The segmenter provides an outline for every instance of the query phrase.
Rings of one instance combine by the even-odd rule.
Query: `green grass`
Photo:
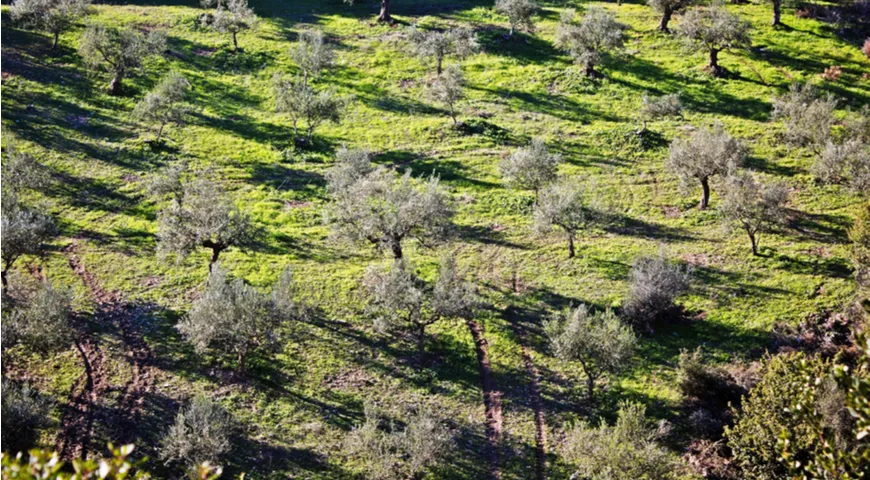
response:
[[[152,311],[145,334],[159,357],[160,377],[139,436],[144,452],[154,457],[154,443],[180,403],[198,391],[218,396],[240,422],[243,436],[229,470],[251,472],[253,477],[343,478],[359,468],[339,453],[343,436],[362,419],[363,401],[430,403],[448,420],[459,438],[449,466],[435,472],[436,478],[481,478],[485,476],[483,418],[480,385],[470,334],[461,322],[444,322],[431,328],[434,363],[422,371],[410,364],[412,345],[375,335],[364,313],[360,279],[366,267],[385,258],[371,250],[329,243],[320,212],[327,201],[323,175],[340,145],[370,148],[380,163],[401,165],[420,175],[438,173],[457,204],[458,236],[451,245],[477,278],[491,307],[482,314],[498,387],[505,391],[507,444],[519,454],[506,457],[505,478],[530,478],[535,432],[517,336],[504,310],[513,305],[536,322],[550,309],[585,302],[601,307],[620,305],[628,289],[626,278],[633,258],[665,249],[669,256],[697,263],[693,289],[681,302],[699,321],[660,329],[645,339],[633,368],[609,384],[596,412],[589,412],[583,400],[579,368],[552,359],[538,330],[530,338],[534,359],[541,369],[549,429],[556,434],[579,419],[612,415],[619,398],[641,399],[656,416],[674,419],[680,409],[673,373],[679,351],[701,345],[719,361],[754,360],[770,345],[770,329],[775,322],[796,322],[810,313],[842,305],[853,293],[846,234],[855,197],[839,187],[817,186],[809,174],[811,152],[783,145],[780,124],[769,122],[770,100],[794,80],[815,79],[829,64],[843,67],[841,80],[821,85],[854,109],[870,101],[870,82],[860,76],[868,64],[857,46],[838,39],[827,24],[786,16],[787,29],[771,30],[768,4],[729,6],[752,22],[754,49],[720,56],[733,76],[722,81],[705,76],[703,55],[689,53],[677,39],[657,33],[657,16],[642,3],[602,4],[631,27],[625,52],[605,59],[602,80],[587,82],[552,43],[562,2],[546,3],[535,34],[505,41],[506,22],[484,1],[393,2],[398,21],[434,27],[468,23],[479,30],[483,51],[462,63],[469,84],[460,115],[478,133],[462,134],[453,129],[443,109],[424,100],[423,83],[433,70],[408,54],[398,28],[372,24],[372,5],[346,6],[337,1],[251,2],[263,19],[257,30],[239,35],[243,53],[233,56],[229,38],[197,27],[198,8],[161,2],[95,6],[95,21],[166,28],[172,53],[148,63],[141,74],[127,80],[124,97],[107,96],[108,75],[86,68],[75,52],[79,30],[62,35],[60,55],[47,55],[50,38],[14,28],[3,8],[3,126],[64,180],[38,200],[62,220],[63,236],[43,261],[48,277],[73,287],[87,312],[86,291],[59,248],[77,239],[84,264],[105,284]],[[157,208],[144,194],[145,178],[177,158],[215,169],[243,207],[269,230],[265,248],[246,254],[230,250],[221,257],[233,274],[265,289],[290,263],[306,301],[322,309],[322,320],[290,326],[288,344],[273,357],[255,359],[250,383],[222,382],[220,359],[197,357],[172,328],[207,276],[207,253],[199,252],[178,265],[158,261],[154,252]],[[751,147],[751,168],[789,184],[798,228],[762,239],[763,257],[752,258],[746,237],[721,230],[717,213],[696,211],[697,191],[683,192],[661,165],[668,145],[684,125],[707,125],[717,120]],[[497,169],[498,159],[533,136],[542,136],[567,159],[559,172],[594,181],[620,205],[626,225],[585,232],[578,242],[578,257],[569,261],[561,238],[535,238],[529,229],[530,194],[503,188]],[[294,152],[289,119],[274,113],[268,96],[271,77],[296,70],[287,53],[300,28],[323,28],[337,47],[337,66],[318,81],[355,98],[343,123],[318,129],[314,150]],[[154,152],[146,141],[152,134],[128,119],[134,104],[169,68],[181,71],[193,84],[194,122],[183,128],[167,128],[168,147]],[[625,142],[644,94],[680,93],[688,111],[682,119],[651,122],[659,141],[644,151]],[[59,403],[81,367],[76,356],[68,352],[46,359],[20,354],[13,357]],[[412,244],[406,253],[425,276],[433,274],[438,253]],[[520,295],[510,291],[513,275],[520,279]],[[115,334],[105,330],[107,346]]]

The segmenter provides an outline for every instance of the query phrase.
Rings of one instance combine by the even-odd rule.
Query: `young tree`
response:
[[[725,69],[718,64],[718,54],[724,50],[747,48],[751,43],[749,34],[750,24],[739,16],[728,12],[721,3],[715,3],[711,6],[694,8],[686,13],[678,26],[678,33],[687,40],[689,44],[697,50],[707,52],[709,56],[709,62],[706,68],[713,76],[720,77],[727,73]]]
[[[598,76],[595,66],[601,62],[601,55],[608,51],[622,48],[627,26],[616,21],[615,15],[599,7],[589,7],[578,23],[575,19],[575,11],[571,9],[565,10],[562,14],[556,34],[556,45],[567,51],[577,64],[583,67],[586,75],[590,77]]]
[[[0,400],[0,421],[2,421],[2,439],[0,439],[5,460],[7,455],[14,455],[19,452],[24,452],[33,447],[37,440],[39,430],[50,423],[48,402],[26,384],[23,385],[4,378],[2,380],[2,400]],[[4,478],[13,478],[7,477],[5,467],[3,473]]]
[[[431,83],[428,88],[427,93],[430,99],[443,105],[448,108],[454,125],[457,125],[456,110],[457,103],[464,98],[464,94],[463,89],[465,81],[461,69],[458,65],[449,65],[442,75],[437,76]]]
[[[409,36],[413,46],[415,55],[425,62],[434,59],[436,66],[436,74],[441,75],[444,58],[449,55],[453,55],[461,60],[466,58],[474,53],[480,48],[473,30],[467,27],[458,27],[445,31],[422,31],[415,28],[411,29]]]
[[[557,180],[557,169],[563,160],[560,154],[550,153],[543,139],[535,137],[528,147],[519,148],[499,163],[499,168],[505,183],[514,188],[532,190],[535,195],[535,202],[537,203],[540,190]]]
[[[282,298],[279,294],[289,291],[288,283],[292,281],[292,275],[287,270],[273,289],[277,296],[269,296],[248,285],[241,279],[231,279],[226,270],[217,265],[210,273],[203,293],[193,304],[189,313],[178,325],[178,329],[184,337],[200,353],[212,350],[225,354],[235,354],[237,362],[236,370],[241,373],[245,373],[250,355],[259,349],[268,350],[278,345],[278,331],[287,314],[279,309],[277,300]]]
[[[4,288],[8,287],[8,271],[19,258],[24,255],[38,255],[43,252],[45,244],[57,236],[57,229],[52,218],[22,205],[15,199],[4,199],[2,213],[2,226],[0,230],[4,234],[0,246],[0,256],[3,262],[2,273],[2,284]]]
[[[545,188],[534,208],[534,229],[541,234],[549,233],[554,227],[558,227],[564,231],[568,241],[568,258],[573,258],[575,254],[575,247],[574,243],[577,232],[596,220],[597,212],[589,203],[585,189],[579,183],[572,181],[563,181]]]
[[[166,40],[165,35],[162,31],[156,30],[146,34],[141,33],[131,28],[117,28],[95,23],[88,26],[80,40],[79,52],[87,64],[93,67],[105,69],[113,75],[108,91],[112,95],[117,95],[121,93],[123,79],[141,66],[146,59],[159,54],[166,49]]]
[[[410,414],[404,422],[391,421],[372,404],[365,403],[365,422],[355,427],[344,441],[342,451],[365,465],[366,477],[372,480],[393,480],[422,478],[426,471],[440,463],[452,445],[452,437],[439,419],[426,407],[420,408]]]
[[[162,440],[161,444],[160,455],[167,465],[176,462],[182,463],[185,467],[190,468],[204,463],[217,464],[231,449],[231,435],[235,425],[232,416],[219,404],[204,396],[195,396],[188,405],[178,412],[173,423]]]
[[[524,29],[530,33],[534,31],[534,24],[532,18],[539,9],[538,5],[532,0],[496,0],[495,5],[496,12],[508,17],[510,28],[509,36],[512,37],[516,29]]]
[[[698,0],[648,0],[649,6],[662,15],[659,27],[659,30],[664,33],[670,33],[669,27],[668,25],[674,14],[678,13],[691,6],[695,5]]]
[[[424,183],[411,178],[410,172],[400,176],[384,167],[379,167],[346,188],[343,192],[333,193],[333,204],[327,212],[326,221],[331,225],[333,238],[355,242],[368,242],[378,247],[392,252],[395,259],[401,259],[403,255],[402,242],[409,238],[414,238],[425,245],[438,241],[446,237],[452,225],[453,212],[446,194],[439,185],[439,178],[432,176]]]
[[[171,123],[180,126],[185,123],[190,112],[190,108],[185,102],[185,98],[191,87],[190,83],[183,75],[176,71],[172,71],[150,92],[137,104],[133,112],[133,118],[158,125],[155,143],[159,143],[166,125]]]
[[[226,0],[226,6],[222,6],[219,2],[217,8],[211,20],[210,26],[215,30],[222,33],[231,33],[235,53],[239,50],[237,36],[241,31],[250,29],[254,27],[257,21],[257,17],[254,12],[248,5],[248,0]]]
[[[323,123],[327,121],[339,123],[347,103],[347,99],[336,94],[332,88],[318,92],[308,83],[305,77],[289,78],[276,75],[273,79],[273,95],[276,106],[276,112],[288,114],[292,121],[294,136],[297,142],[311,143],[315,129]],[[304,121],[306,125],[306,134],[303,140],[299,135],[299,124]]]
[[[4,349],[20,343],[32,351],[46,353],[69,347],[72,340],[71,316],[72,315],[70,290],[55,288],[50,282],[25,283],[15,288],[12,294],[4,296],[4,302],[2,330],[2,345]]]
[[[753,255],[758,255],[758,244],[761,234],[772,232],[787,221],[787,213],[784,206],[788,200],[788,190],[786,186],[778,183],[768,184],[763,184],[755,179],[753,175],[747,172],[735,172],[726,179],[725,192],[719,208],[726,222],[738,225],[740,229],[744,230],[750,239]]]
[[[264,234],[263,230],[254,224],[249,215],[241,212],[221,186],[210,179],[206,172],[199,172],[184,184],[180,199],[165,206],[158,214],[158,252],[161,256],[174,255],[180,261],[198,247],[211,249],[212,253],[209,265],[209,271],[219,258],[220,253],[229,248],[234,247],[244,250],[258,245]]]
[[[349,149],[345,147],[341,147],[337,153],[335,164],[326,172],[327,184],[327,191],[333,195],[339,195],[344,192],[354,184],[368,175],[373,172],[375,168],[371,160],[371,152],[364,149]]]
[[[634,133],[641,135],[647,131],[647,121],[673,116],[682,116],[683,107],[678,94],[669,94],[657,97],[652,97],[645,93],[642,98],[641,108],[638,115],[639,119],[642,123],[641,128]]]
[[[45,31],[53,36],[52,50],[57,48],[60,34],[70,29],[75,23],[88,14],[91,0],[16,0],[12,2],[10,11],[12,19],[26,27]]]
[[[319,76],[322,71],[328,68],[333,64],[334,56],[332,49],[328,44],[322,31],[313,29],[300,32],[299,39],[295,46],[291,49],[290,53],[291,57],[303,72],[303,83],[308,84],[309,78],[315,78]]]
[[[366,273],[364,284],[370,296],[370,309],[376,317],[375,325],[378,330],[385,331],[397,330],[408,332],[415,337],[421,362],[425,356],[426,328],[444,318],[472,318],[477,303],[475,289],[463,279],[456,269],[455,260],[450,257],[443,257],[439,276],[432,287],[426,285],[412,273],[403,260],[394,260],[388,268],[372,267]]]
[[[639,257],[633,263],[629,277],[630,289],[623,306],[623,311],[626,317],[637,327],[652,332],[651,324],[655,319],[675,306],[674,300],[689,289],[691,270],[670,263],[661,255],[649,257]]]
[[[618,374],[628,363],[634,354],[637,340],[631,328],[623,323],[610,309],[592,314],[586,305],[582,304],[575,309],[567,309],[552,316],[543,326],[549,341],[551,350],[558,359],[565,362],[578,361],[587,379],[587,395],[591,403],[594,399],[594,384],[601,376]]]
[[[564,457],[577,469],[573,477],[597,480],[635,480],[642,479],[673,480],[687,478],[681,474],[680,462],[665,447],[659,444],[659,440],[669,432],[669,426],[665,421],[655,425],[647,419],[644,405],[621,401],[615,426],[609,426],[602,422],[597,428],[582,423],[569,432],[563,448]]]
[[[690,138],[677,138],[670,145],[669,156],[665,161],[665,167],[678,176],[683,185],[687,186],[694,181],[700,182],[702,189],[702,194],[699,208],[703,210],[709,206],[710,189],[709,180],[713,175],[727,175],[743,164],[746,154],[746,150],[739,141],[730,136],[724,129],[721,124],[717,124],[711,129],[700,129]]]
[[[787,93],[774,99],[772,116],[774,120],[782,119],[784,123],[786,141],[792,145],[801,146],[809,145],[817,152],[823,148],[831,136],[831,130],[836,121],[834,114],[838,102],[831,94],[821,98],[815,87],[808,82],[806,84],[792,83]]]

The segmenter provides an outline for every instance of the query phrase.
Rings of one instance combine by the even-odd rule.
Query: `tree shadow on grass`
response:
[[[812,241],[830,244],[844,244],[849,243],[848,236],[848,229],[851,224],[851,220],[847,215],[835,214],[816,214],[794,210],[790,210],[788,227],[795,232],[801,237]]]
[[[265,185],[279,191],[295,191],[307,198],[320,198],[322,191],[326,184],[326,180],[322,174],[306,170],[290,168],[278,163],[258,163],[252,166],[249,182],[255,185]]]
[[[545,40],[540,37],[519,32],[515,32],[513,37],[508,37],[509,30],[503,26],[488,24],[477,30],[477,37],[483,51],[488,54],[503,56],[518,61],[522,64],[539,64],[551,62],[561,64],[566,67],[571,63],[556,50],[552,43]]]
[[[671,242],[684,242],[698,240],[695,236],[686,231],[681,229],[646,221],[638,218],[630,217],[620,214],[616,214],[612,220],[603,230],[615,234]]]

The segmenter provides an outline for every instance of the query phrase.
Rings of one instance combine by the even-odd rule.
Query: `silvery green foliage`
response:
[[[238,43],[237,36],[241,31],[253,28],[256,25],[257,17],[254,12],[248,5],[248,0],[225,0],[226,5],[221,5],[219,2],[209,26],[215,30],[222,33],[230,33],[232,36],[234,50],[238,50]]]
[[[431,244],[446,238],[452,226],[453,211],[447,195],[439,184],[439,180],[435,175],[424,181],[412,178],[409,172],[402,176],[384,167],[379,167],[345,188],[343,192],[333,192],[333,204],[326,212],[326,222],[331,225],[331,234],[334,239],[358,243],[367,242],[385,250],[391,251],[396,259],[403,257],[402,245],[405,240],[413,238],[424,244]]]
[[[207,462],[211,464],[218,464],[231,449],[231,435],[235,425],[232,416],[219,404],[204,396],[195,396],[192,401],[177,414],[175,420],[162,440],[160,455],[167,465],[176,462],[180,463],[187,467],[192,467]]]
[[[454,125],[458,124],[457,119],[456,104],[464,98],[464,89],[465,80],[461,68],[457,65],[450,65],[438,76],[431,82],[427,90],[427,94],[430,99],[442,105],[448,109]]]
[[[556,34],[556,45],[560,48],[567,51],[577,64],[584,68],[586,75],[591,76],[597,75],[594,68],[601,62],[602,53],[623,47],[626,25],[616,21],[615,15],[599,7],[589,7],[586,12],[579,20],[575,19],[576,13],[573,9],[563,10]]]
[[[310,144],[315,129],[325,122],[339,123],[346,107],[348,102],[346,98],[338,95],[334,89],[315,90],[304,77],[293,78],[276,75],[273,79],[272,91],[276,107],[276,112],[288,114],[292,121],[295,138],[300,139],[299,132],[299,126],[303,121],[306,126],[306,134],[304,141]]]
[[[563,160],[561,156],[550,152],[543,139],[537,137],[532,140],[529,146],[518,149],[499,163],[499,169],[506,184],[513,188],[533,190],[537,199],[539,191],[557,179],[557,169]]]
[[[165,50],[166,46],[166,37],[164,32],[157,30],[144,34],[131,28],[126,27],[122,28],[112,27],[97,23],[91,23],[81,36],[79,53],[87,64],[92,67],[104,69],[114,76],[110,85],[110,94],[115,95],[120,94],[123,79],[134,71],[140,68],[145,60]]]
[[[639,403],[621,402],[615,426],[609,426],[603,422],[596,428],[584,422],[569,431],[563,449],[564,458],[576,469],[575,477],[593,480],[634,480],[641,479],[676,480],[683,477],[681,473],[681,465],[678,458],[658,443],[670,430],[669,425],[663,421],[656,425],[646,418],[645,406]]]
[[[550,347],[554,355],[563,362],[578,361],[587,378],[587,393],[590,400],[593,399],[595,381],[606,375],[617,375],[628,363],[634,354],[637,342],[636,337],[630,326],[626,325],[609,309],[602,312],[592,313],[586,305],[582,304],[576,308],[568,308],[551,316],[544,324],[544,330],[549,340]]]
[[[809,146],[817,151],[823,148],[831,137],[831,129],[836,122],[834,114],[838,102],[831,94],[821,98],[815,87],[808,82],[804,84],[794,82],[787,93],[774,99],[772,119],[784,121],[784,136],[787,142],[796,146]]]
[[[371,173],[375,168],[371,161],[371,152],[364,149],[349,149],[345,147],[341,147],[337,153],[335,164],[326,172],[327,184],[327,191],[334,195],[343,193],[354,184]]]
[[[623,306],[623,311],[626,317],[637,327],[645,330],[652,331],[651,323],[659,316],[674,307],[674,302],[677,297],[688,290],[690,286],[691,269],[672,264],[661,255],[639,257],[633,262],[629,277],[630,290]]]
[[[409,35],[413,48],[414,54],[424,61],[434,60],[436,64],[436,73],[441,75],[443,61],[446,56],[452,55],[461,60],[473,54],[480,48],[473,30],[467,27],[457,27],[446,31],[422,31],[415,28],[411,28]]]
[[[687,187],[695,182],[700,182],[703,190],[700,208],[705,209],[709,202],[709,178],[715,175],[727,175],[743,164],[746,156],[746,150],[740,142],[729,135],[721,124],[717,124],[711,129],[700,129],[688,138],[677,138],[671,143],[668,157],[665,161],[665,167],[679,177],[682,184]]]
[[[421,477],[427,470],[441,462],[452,446],[452,437],[441,421],[426,407],[418,408],[414,412],[410,412],[404,422],[400,423],[388,418],[371,403],[365,403],[365,422],[355,427],[343,442],[343,452],[363,464],[366,472],[366,478],[373,480],[401,480]]]
[[[569,258],[573,258],[575,254],[574,243],[577,232],[586,227],[597,218],[597,213],[590,203],[585,189],[580,183],[570,180],[565,180],[547,187],[542,192],[533,212],[534,224],[534,230],[540,234],[548,233],[557,227],[564,232],[568,240]]]
[[[190,83],[180,72],[172,71],[162,79],[159,84],[141,100],[137,104],[133,112],[133,117],[138,120],[158,125],[155,142],[160,142],[164,127],[168,124],[183,125],[186,121],[191,109],[184,101],[191,87]]]
[[[2,187],[4,194],[4,200],[17,201],[19,195],[26,190],[43,191],[51,185],[52,181],[49,170],[31,155],[18,149],[14,138],[7,132],[2,132],[7,141],[6,151],[3,160],[0,164],[0,178],[2,178]]]
[[[174,256],[180,261],[199,247],[212,249],[212,264],[217,260],[220,253],[232,246],[244,250],[258,245],[263,236],[263,230],[254,224],[249,215],[239,210],[230,197],[219,184],[212,180],[207,172],[197,172],[183,185],[180,198],[164,206],[158,214],[158,254],[163,257]]]
[[[2,383],[2,401],[0,401],[0,421],[2,421],[2,449],[4,453],[14,455],[20,452],[24,452],[33,447],[38,437],[38,430],[48,425],[50,420],[48,402],[26,384],[22,384],[3,378]]]
[[[672,116],[678,116],[682,115],[683,107],[678,94],[669,94],[657,97],[653,97],[645,93],[642,98],[641,110],[640,114],[642,118],[652,120]]]
[[[71,318],[72,312],[71,306],[72,296],[68,289],[57,288],[48,282],[25,283],[21,285],[16,285],[13,294],[4,299],[2,330],[2,343],[3,349],[20,343],[35,352],[44,353],[62,349],[68,347],[72,340]]]
[[[171,164],[149,179],[146,185],[146,190],[148,195],[160,200],[168,196],[172,198],[175,202],[180,204],[183,200],[188,171],[188,166],[186,162],[180,161]],[[193,172],[198,174],[199,172]]]
[[[709,56],[708,68],[711,74],[718,76],[724,75],[725,71],[718,63],[718,54],[726,50],[748,48],[751,44],[749,32],[751,28],[750,23],[744,20],[739,16],[728,11],[720,1],[708,6],[694,8],[683,15],[678,26],[678,33],[686,41],[688,45],[701,52],[707,52]]]
[[[237,371],[244,372],[250,354],[259,349],[268,350],[278,345],[278,329],[285,319],[288,312],[286,305],[292,305],[292,301],[284,295],[288,293],[292,276],[285,272],[274,290],[274,296],[267,295],[248,285],[241,279],[233,279],[229,277],[228,272],[216,264],[210,273],[204,290],[201,295],[193,304],[187,316],[180,321],[177,327],[185,339],[195,347],[196,351],[202,353],[213,350],[227,355],[231,354],[237,357]]]
[[[496,0],[495,5],[496,12],[501,14],[507,16],[510,24],[510,30],[509,34],[511,37],[516,29],[524,29],[528,32],[533,32],[535,28],[532,17],[539,9],[538,5],[532,0]]]
[[[26,27],[45,31],[53,36],[53,49],[57,46],[59,35],[73,27],[75,23],[88,14],[91,0],[14,0],[11,5],[10,12],[13,21]]]
[[[2,279],[3,287],[7,286],[7,273],[17,259],[24,255],[38,255],[42,253],[45,244],[57,235],[57,229],[52,218],[21,204],[16,196],[3,192],[2,225],[0,229],[3,235],[0,245],[0,257],[3,261],[2,272]]]
[[[298,41],[291,49],[290,53],[291,57],[303,72],[303,76],[306,81],[310,78],[315,78],[319,76],[321,72],[329,67],[333,64],[334,54],[332,50],[326,41],[324,33],[320,30],[304,30],[300,32]]]
[[[757,255],[759,237],[764,233],[774,232],[787,222],[787,213],[785,206],[788,200],[788,189],[784,184],[778,183],[765,184],[760,182],[749,172],[736,172],[726,179],[723,198],[719,208],[725,221],[730,225],[735,226],[746,233],[750,238],[753,255]]]
[[[415,276],[404,260],[393,260],[389,267],[373,266],[367,271],[363,282],[370,299],[369,311],[375,316],[375,327],[382,332],[391,331],[402,331],[414,335],[418,343],[419,354],[423,355],[425,350],[425,328],[444,318],[472,318],[479,302],[476,290],[473,285],[466,281],[457,268],[455,260],[452,256],[442,256],[439,277],[432,286],[427,285]]]

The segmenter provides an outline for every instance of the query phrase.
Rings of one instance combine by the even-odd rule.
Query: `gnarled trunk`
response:
[[[56,49],[59,43],[59,31],[54,31],[53,36],[52,50]]]
[[[707,67],[710,74],[716,77],[722,77],[725,72],[723,68],[719,65],[718,60],[719,49],[710,49],[709,54],[709,63]]]
[[[773,17],[772,26],[778,26],[782,25],[781,20],[781,10],[782,4],[781,0],[773,0]]]
[[[573,258],[575,257],[575,253],[574,234],[569,232],[568,235],[568,247],[569,253],[568,258]]]
[[[703,210],[707,208],[709,204],[710,190],[709,181],[709,177],[704,177],[700,180],[702,188],[702,195],[701,200],[699,204],[699,209]]]
[[[109,90],[110,95],[117,96],[121,94],[121,87],[124,76],[124,71],[116,71],[110,83]]]
[[[232,32],[232,37],[234,48],[234,53],[238,51],[238,45],[237,36],[237,32],[235,31]]]
[[[668,26],[669,22],[672,18],[673,12],[670,8],[665,8],[665,10],[663,11],[659,27],[659,30],[664,33],[670,33]]]
[[[377,19],[378,22],[382,22],[391,23],[392,19],[390,12],[390,8],[391,0],[381,0],[381,7],[379,15]]]
[[[750,239],[751,245],[752,253],[755,257],[759,255],[758,248],[758,241],[757,237],[755,233],[749,229],[746,229],[748,235]]]
[[[391,250],[395,260],[401,260],[403,257],[403,252],[401,244],[402,243],[398,241],[391,243]]]

